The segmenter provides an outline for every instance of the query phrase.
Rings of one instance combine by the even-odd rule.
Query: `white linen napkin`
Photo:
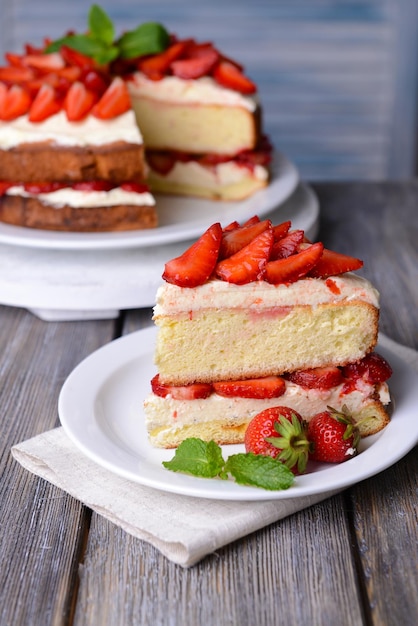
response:
[[[26,469],[59,487],[91,509],[122,528],[132,535],[151,544],[170,560],[184,567],[192,566],[205,556],[230,543],[255,531],[336,494],[337,491],[290,499],[253,502],[211,500],[168,493],[143,486],[123,478],[94,463],[77,448],[66,435],[63,428],[59,427],[14,446],[11,451],[14,458]],[[397,354],[418,371],[418,353],[385,337],[380,337],[380,344]]]

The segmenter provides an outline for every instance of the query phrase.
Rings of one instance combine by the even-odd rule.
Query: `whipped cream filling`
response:
[[[213,79],[207,76],[191,80],[185,80],[172,76],[168,76],[158,81],[149,80],[142,72],[136,72],[127,84],[131,94],[134,98],[147,97],[166,102],[195,104],[216,105],[242,107],[254,113],[258,105],[258,99],[255,95],[245,96],[236,91],[221,86]]]
[[[241,166],[232,161],[209,166],[204,166],[195,161],[190,161],[186,162],[176,161],[173,167],[168,173],[163,175],[154,171],[152,175],[163,178],[166,182],[172,182],[176,184],[192,185],[197,185],[211,189],[217,189],[221,186],[233,185],[241,182],[249,177],[265,182],[269,176],[268,170],[260,165],[256,165],[251,171],[248,167]]]
[[[67,146],[82,147],[90,145],[100,146],[117,142],[124,142],[142,145],[143,139],[136,122],[134,112],[131,110],[110,120],[101,120],[91,115],[78,122],[69,122],[63,111],[49,117],[41,123],[31,123],[27,115],[21,116],[10,122],[0,122],[0,149],[6,150],[25,143],[49,142],[61,146]]]
[[[235,285],[221,280],[213,279],[196,288],[182,288],[165,282],[158,288],[156,296],[156,304],[154,308],[154,318],[166,315],[175,315],[191,311],[198,311],[204,309],[245,309],[256,313],[260,310],[299,305],[313,306],[329,303],[345,303],[353,301],[363,301],[379,308],[379,293],[366,279],[352,273],[346,273],[329,279],[306,278],[290,284],[273,285],[263,281],[257,281],[242,285]]]
[[[229,421],[249,419],[264,409],[280,405],[289,406],[302,415],[305,420],[309,421],[316,413],[325,410],[327,406],[332,406],[338,410],[345,404],[351,413],[356,413],[369,403],[376,395],[383,405],[389,404],[390,396],[387,383],[382,383],[376,386],[362,382],[361,387],[348,393],[343,393],[343,384],[337,386],[327,390],[307,389],[286,380],[286,391],[279,398],[263,399],[252,399],[220,396],[214,393],[205,399],[187,400],[175,400],[169,395],[164,398],[151,393],[144,402],[144,406],[146,417],[146,424],[149,431],[164,426],[176,429],[188,424],[197,422],[202,423],[216,421]]]
[[[42,193],[32,194],[25,191],[24,187],[16,185],[7,190],[7,195],[11,195],[35,198],[47,205],[59,209],[65,206],[70,206],[74,208],[88,208],[108,206],[128,205],[141,206],[155,206],[155,201],[150,192],[139,193],[127,191],[120,187],[116,187],[108,191],[92,191],[78,190],[68,187],[47,193]]]

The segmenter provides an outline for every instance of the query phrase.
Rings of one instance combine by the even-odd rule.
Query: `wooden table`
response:
[[[1,417],[0,594],[0,625],[88,624],[96,626],[145,625],[217,626],[238,624],[308,626],[415,625],[418,613],[416,496],[418,457],[416,448],[394,466],[340,494],[228,546],[188,570],[173,564],[147,543],[135,539],[56,488],[22,469],[10,456],[10,446],[58,425],[57,400],[64,379],[83,358],[113,338],[151,324],[150,310],[124,311],[117,321],[43,322],[24,310],[0,306],[0,413]],[[418,350],[418,180],[404,183],[315,184],[321,207],[320,238],[328,247],[364,258],[364,273],[381,292],[381,331],[395,340]]]

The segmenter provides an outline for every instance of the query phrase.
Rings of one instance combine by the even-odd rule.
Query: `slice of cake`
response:
[[[291,230],[290,221],[274,227],[269,220],[260,221],[256,216],[244,225],[233,224],[223,229],[215,223],[180,257],[167,262],[163,275],[165,282],[158,290],[154,318],[158,330],[155,357],[158,373],[152,382],[152,392],[144,404],[150,442],[157,447],[175,447],[185,438],[193,436],[222,443],[241,443],[248,423],[255,414],[278,403],[296,409],[306,420],[329,405],[340,411],[345,405],[359,424],[362,436],[378,432],[387,424],[389,418],[385,408],[389,401],[387,380],[391,372],[389,365],[373,352],[377,342],[379,311],[378,293],[367,280],[352,273],[363,265],[360,260],[325,249],[321,242],[313,243],[307,241],[302,230]]]

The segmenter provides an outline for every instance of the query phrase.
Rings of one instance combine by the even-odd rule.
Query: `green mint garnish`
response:
[[[198,477],[227,479],[229,473],[238,484],[258,487],[269,490],[278,490],[290,488],[294,481],[294,475],[283,463],[270,457],[248,453],[232,454],[225,463],[220,446],[213,441],[206,442],[198,438],[188,438],[179,445],[172,460],[167,462],[163,462],[163,466],[172,471],[187,473]]]
[[[162,463],[166,468],[175,471],[189,473],[196,476],[210,478],[216,477],[222,473],[224,462],[221,449],[214,441],[206,442],[197,438],[189,438],[182,442],[177,449],[174,458],[170,461]]]
[[[144,23],[133,30],[125,32],[119,39],[115,40],[115,31],[113,23],[107,13],[99,6],[95,4],[90,7],[88,19],[88,31],[84,34],[69,34],[53,42],[47,47],[46,52],[57,52],[64,45],[92,58],[100,65],[104,65],[118,59],[131,59],[141,56],[162,52],[168,47],[170,40],[170,35],[161,24],[153,22]]]

